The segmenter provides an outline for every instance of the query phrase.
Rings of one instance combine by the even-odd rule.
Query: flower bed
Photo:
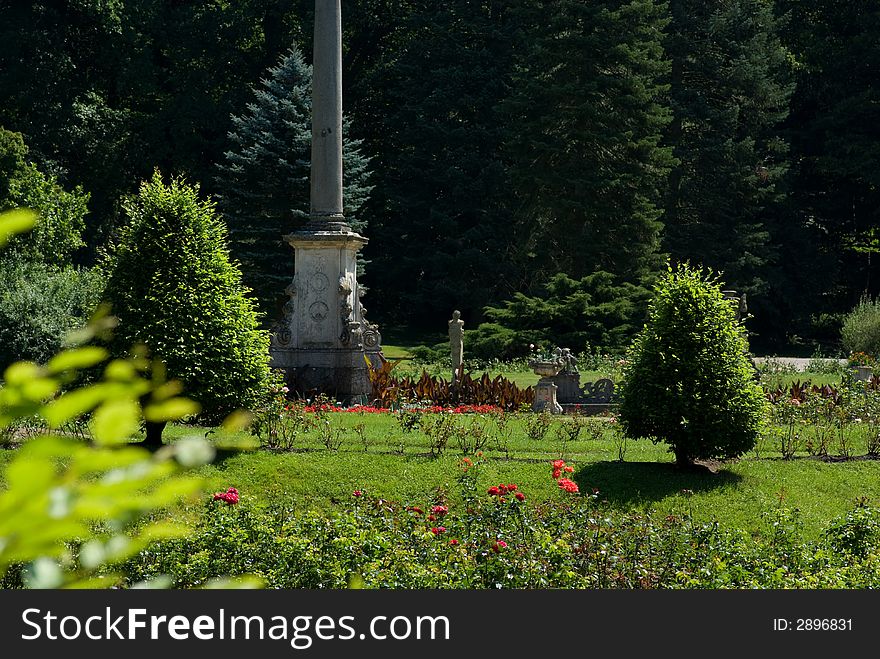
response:
[[[431,406],[406,408],[409,412],[430,413],[473,414],[488,414],[501,412],[501,408],[493,405],[461,405],[453,407],[433,405]],[[393,414],[399,411],[388,408],[381,408],[373,406],[357,405],[350,407],[343,407],[327,403],[317,405],[311,404],[299,407],[302,411],[311,413],[320,412],[329,412],[375,414]],[[288,405],[287,410],[295,409],[296,405]]]

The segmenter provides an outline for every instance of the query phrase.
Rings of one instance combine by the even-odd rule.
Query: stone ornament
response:
[[[321,301],[315,301],[309,308],[309,315],[312,320],[319,323],[323,322],[329,314],[329,310],[326,304]]]
[[[448,321],[448,328],[452,361],[453,375],[453,381],[457,381],[461,375],[461,370],[463,362],[463,328],[464,322],[460,318],[460,311],[454,310],[451,321]]]

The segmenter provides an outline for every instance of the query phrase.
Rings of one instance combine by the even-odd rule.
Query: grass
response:
[[[565,441],[555,432],[562,420],[556,416],[546,437],[539,440],[527,436],[527,423],[534,415],[509,415],[505,443],[491,438],[484,449],[487,461],[484,472],[485,487],[502,482],[517,482],[533,504],[560,496],[551,475],[550,460],[563,457],[576,467],[573,477],[584,492],[596,487],[613,506],[629,510],[649,510],[672,515],[687,507],[699,521],[717,520],[722,526],[760,533],[768,529],[762,516],[780,505],[800,510],[807,535],[815,538],[833,518],[848,511],[858,497],[866,497],[875,505],[880,504],[880,461],[867,459],[840,461],[815,459],[801,450],[794,459],[784,461],[772,435],[762,438],[755,450],[737,460],[722,463],[713,474],[707,470],[683,471],[676,468],[666,446],[645,440],[627,442],[623,461],[618,460],[619,445],[606,422],[595,420],[594,432],[585,431],[577,441]],[[214,463],[200,469],[211,491],[236,486],[247,500],[264,503],[280,501],[301,509],[329,510],[350,505],[352,490],[361,489],[384,498],[410,504],[424,504],[433,500],[441,490],[454,505],[458,499],[456,482],[463,453],[453,436],[440,456],[432,456],[429,438],[422,431],[404,432],[394,415],[336,413],[326,415],[343,440],[337,451],[326,448],[317,428],[300,435],[290,451],[264,449],[240,452],[223,452]],[[470,428],[469,438],[481,431],[489,438],[498,437],[497,425],[489,416],[461,415],[455,422]],[[168,443],[188,434],[211,432],[206,428],[178,425],[166,429]],[[854,456],[865,453],[864,431],[853,428]],[[15,451],[0,448],[0,467],[8,462]],[[366,450],[354,427],[361,422],[365,426]],[[582,382],[601,374],[583,373]],[[837,449],[833,443],[829,448],[832,457]]]
[[[484,486],[515,481],[534,503],[551,500],[561,495],[551,476],[550,460],[563,457],[576,467],[573,477],[583,492],[598,488],[604,498],[619,509],[653,511],[666,516],[687,509],[700,521],[717,520],[722,527],[758,533],[768,531],[764,514],[781,505],[801,511],[806,535],[815,538],[834,517],[849,511],[858,497],[866,496],[875,504],[880,503],[880,461],[862,459],[826,462],[803,454],[785,461],[769,440],[764,439],[753,454],[722,464],[715,474],[706,469],[690,471],[677,469],[664,445],[642,440],[628,442],[624,462],[618,460],[618,446],[607,429],[594,438],[563,443],[551,430],[543,441],[527,438],[522,418],[510,422],[509,455],[490,445],[485,450]],[[338,451],[326,450],[315,430],[305,433],[293,451],[260,450],[228,455],[201,470],[213,490],[236,486],[244,496],[258,502],[280,501],[300,509],[328,510],[351,504],[351,493],[358,488],[383,498],[409,504],[427,504],[441,492],[455,505],[458,500],[456,482],[463,454],[452,441],[440,457],[431,457],[428,438],[421,432],[403,433],[391,415],[363,415],[339,413],[329,415],[335,427],[343,428],[344,441]],[[352,426],[363,421],[370,444],[366,452],[355,435]],[[169,429],[168,440],[202,429],[179,426]],[[462,424],[483,423],[480,418],[463,416],[457,419]]]

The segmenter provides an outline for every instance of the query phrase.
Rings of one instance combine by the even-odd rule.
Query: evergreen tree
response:
[[[509,30],[509,3],[490,1],[442,3],[420,0],[406,4],[405,18],[383,49],[383,59],[370,73],[360,111],[370,119],[369,151],[375,153],[376,189],[366,209],[370,218],[372,243],[364,250],[374,266],[367,275],[369,284],[381,298],[384,317],[419,326],[444,326],[452,309],[458,309],[468,318],[480,318],[484,307],[512,290],[509,250],[515,239],[510,229],[509,187],[501,148],[507,129],[497,107],[509,92],[509,77],[512,53]]]
[[[809,231],[820,258],[798,265],[822,271],[821,289],[807,299],[804,314],[820,310],[842,313],[856,305],[862,295],[877,296],[880,291],[880,153],[880,48],[880,7],[877,3],[818,0],[809,3],[781,0],[782,9],[791,13],[787,39],[798,63],[797,88],[791,103],[792,115],[788,124],[796,166],[792,180],[795,210],[801,231]]]
[[[759,300],[756,294],[767,292],[773,253],[768,225],[769,207],[781,201],[777,185],[788,166],[786,143],[781,139],[780,122],[787,116],[792,84],[788,54],[779,39],[780,21],[774,16],[773,5],[765,0],[670,0],[672,21],[669,27],[668,52],[672,58],[671,95],[674,118],[667,135],[678,162],[671,173],[666,206],[666,248],[675,259],[687,259],[724,272],[727,283]]]
[[[509,143],[519,257],[537,284],[545,277],[561,271],[576,279],[598,271],[608,272],[619,282],[639,283],[651,280],[665,261],[660,251],[661,195],[672,160],[670,148],[660,143],[670,116],[665,97],[669,63],[662,49],[663,30],[667,22],[665,2],[654,0],[614,0],[587,2],[580,0],[524,0],[516,18],[520,29],[518,67],[513,95],[505,105],[510,120]]]
[[[298,49],[294,48],[285,55],[252,92],[254,97],[245,114],[232,117],[233,129],[228,136],[232,147],[218,166],[219,206],[229,222],[233,256],[241,262],[246,284],[254,290],[263,310],[273,320],[291,276],[293,252],[281,237],[300,228],[308,218],[309,206],[311,131],[311,72]],[[349,129],[346,122],[343,133],[344,145],[343,164],[345,217],[354,230],[363,231],[366,225],[357,213],[372,188],[367,185],[368,159],[360,152],[361,141],[347,139]]]
[[[530,345],[559,346],[567,347],[578,353],[599,350],[621,353],[644,322],[650,292],[644,287],[626,282],[621,284],[609,273],[599,271],[575,281],[562,273],[553,276],[538,295],[515,294],[500,307],[489,306],[485,311],[489,322],[483,323],[468,335],[468,353],[484,359],[525,357],[530,353]]]
[[[188,394],[202,405],[202,416],[207,422],[215,422],[236,409],[256,406],[268,388],[268,334],[258,328],[258,318],[253,300],[246,295],[238,268],[230,261],[226,243],[226,230],[212,204],[199,199],[197,190],[178,178],[166,186],[157,170],[150,181],[142,184],[139,194],[124,205],[129,220],[101,266],[108,277],[104,297],[120,321],[114,337],[116,353],[123,353],[135,344],[143,344],[166,365],[169,376],[182,382]],[[162,435],[149,434],[147,440],[155,443]]]

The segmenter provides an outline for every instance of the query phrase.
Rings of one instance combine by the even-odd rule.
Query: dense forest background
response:
[[[880,3],[831,0],[344,0],[344,100],[348,131],[347,190],[361,230],[371,239],[363,257],[370,318],[387,329],[442,332],[452,309],[459,308],[470,329],[485,321],[483,338],[512,341],[510,332],[552,332],[593,347],[622,345],[642,320],[650,286],[669,260],[698,262],[721,272],[726,286],[747,294],[753,350],[798,352],[834,349],[842,313],[880,289],[880,12]],[[269,271],[293,256],[279,236],[296,228],[308,206],[303,157],[305,146],[313,0],[45,0],[28,3],[0,0],[0,209],[54,194],[53,213],[77,215],[83,222],[75,240],[31,251],[46,263],[51,251],[74,266],[90,267],[120,227],[122,203],[155,171],[184,176],[229,215],[233,235],[263,220],[279,230],[256,232],[278,256]],[[278,312],[270,293],[261,303],[268,319]],[[247,252],[236,253],[248,278]]]

